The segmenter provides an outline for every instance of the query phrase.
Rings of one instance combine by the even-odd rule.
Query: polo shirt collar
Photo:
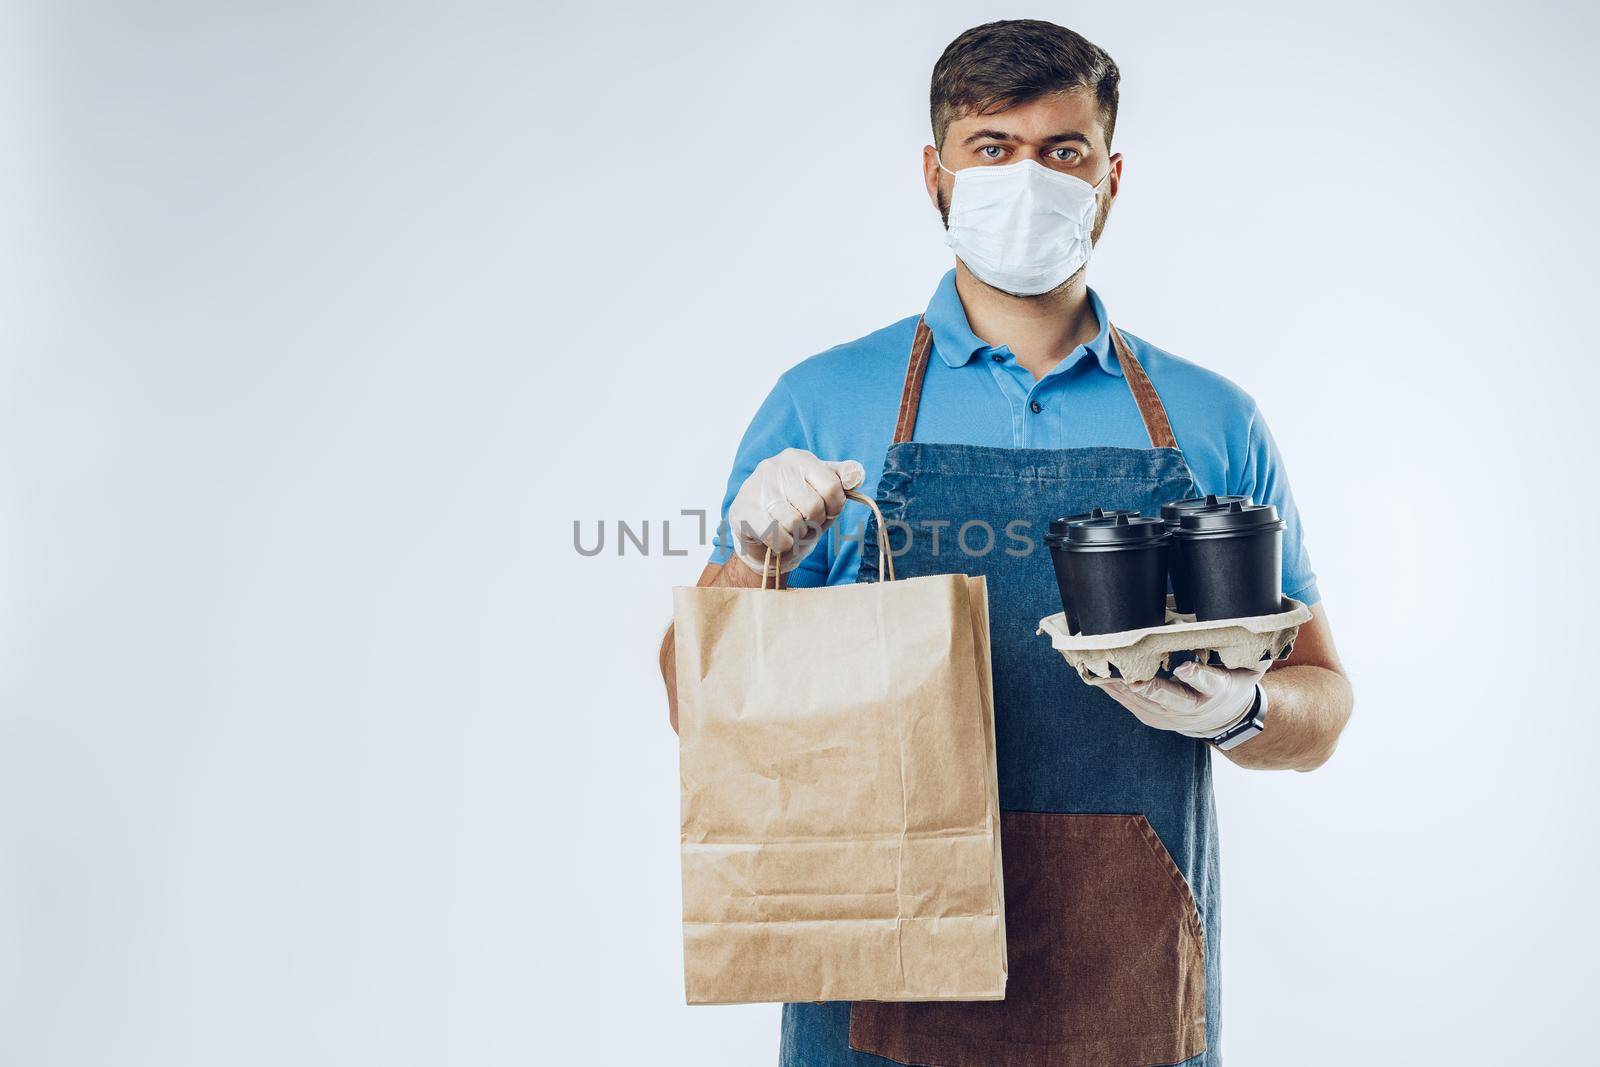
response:
[[[924,318],[933,336],[935,350],[943,361],[952,368],[964,366],[980,353],[989,351],[991,347],[972,332],[956,286],[956,272],[953,268],[942,279],[927,307]],[[1088,356],[1092,356],[1105,373],[1115,376],[1122,374],[1110,340],[1109,322],[1103,303],[1091,287],[1087,294],[1099,326],[1097,334],[1090,342],[1075,349],[1052,373],[1070,368]]]

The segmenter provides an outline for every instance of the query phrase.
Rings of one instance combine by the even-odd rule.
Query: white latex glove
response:
[[[1210,738],[1242,720],[1254,701],[1256,684],[1272,663],[1264,660],[1257,667],[1233,669],[1187,661],[1173,669],[1171,678],[1158,675],[1145,682],[1127,683],[1120,679],[1096,679],[1091,681],[1148,726],[1193,737]]]
[[[738,491],[727,513],[737,555],[758,574],[763,574],[768,546],[779,559],[778,571],[787,572],[799,565],[844,507],[846,490],[855,489],[864,479],[864,467],[854,460],[826,461],[805,450],[791,448],[760,462]]]

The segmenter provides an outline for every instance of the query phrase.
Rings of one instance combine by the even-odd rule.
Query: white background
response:
[[[738,436],[778,372],[799,359],[921,309],[949,260],[918,175],[930,68],[944,44],[972,23],[1031,12],[985,4],[580,4],[40,3],[6,4],[0,29],[0,357],[0,1062],[17,1065],[766,1064],[776,1060],[777,1007],[685,1008],[680,974],[676,753],[654,660],[673,585],[693,582],[703,558],[660,555],[661,520],[717,503]],[[1359,697],[1337,758],[1312,776],[1218,768],[1226,891],[1226,1055],[1233,1065],[1580,1062],[1594,1058],[1596,713],[1590,585],[1599,517],[1593,453],[1594,12],[1565,2],[1286,5],[1261,3],[1059,5],[1039,10],[1107,47],[1122,66],[1126,183],[1090,276],[1120,323],[1236,380],[1259,400],[1287,457],[1331,619]],[[572,522],[651,521],[652,556],[578,556]]]

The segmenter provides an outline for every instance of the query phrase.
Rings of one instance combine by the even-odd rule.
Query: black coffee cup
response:
[[[1236,502],[1247,505],[1251,503],[1250,498],[1246,496],[1208,494],[1202,497],[1187,498],[1165,504],[1161,508],[1161,515],[1173,536],[1178,533],[1182,516],[1196,511],[1213,510]],[[1177,611],[1184,614],[1192,614],[1194,610],[1192,593],[1183,557],[1174,544],[1169,551],[1169,566],[1172,590]]]
[[[1121,516],[1136,517],[1140,515],[1140,511],[1123,509],[1104,509],[1100,507],[1094,507],[1087,512],[1054,520],[1050,523],[1048,536],[1064,537],[1068,526],[1074,523],[1086,521],[1093,519],[1114,518]]]
[[[1159,518],[1120,514],[1065,522],[1058,537],[1047,537],[1066,613],[1069,631],[1074,634],[1105,634],[1159,625],[1164,622],[1169,534],[1165,523]],[[1052,535],[1058,530],[1053,522]]]
[[[1114,518],[1120,515],[1134,517],[1141,514],[1135,510],[1094,507],[1087,512],[1063,517],[1050,521],[1044,541],[1047,547],[1052,549],[1051,558],[1064,609],[1070,621],[1073,617],[1073,609],[1070,604],[1069,585],[1064,554],[1053,549],[1064,541],[1068,527],[1073,524],[1094,519]]]
[[[1281,610],[1282,535],[1285,525],[1272,505],[1256,505],[1235,501],[1224,507],[1188,511],[1182,515],[1173,546],[1193,598],[1194,615],[1199,622],[1274,614]]]

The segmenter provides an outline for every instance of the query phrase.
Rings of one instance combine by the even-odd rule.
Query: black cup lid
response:
[[[1070,525],[1081,522],[1121,516],[1135,517],[1140,514],[1137,510],[1115,509],[1103,509],[1097,506],[1088,512],[1052,520],[1049,525],[1048,536],[1055,539],[1064,538]]]
[[[1187,511],[1180,520],[1179,533],[1183,535],[1203,535],[1221,533],[1248,532],[1283,527],[1274,506],[1269,504],[1256,505],[1234,501],[1223,507]]]
[[[1212,509],[1229,505],[1235,502],[1250,506],[1252,500],[1247,496],[1210,494],[1202,497],[1188,498],[1161,505],[1161,517],[1170,524],[1177,525],[1184,514],[1194,511]]]
[[[1074,522],[1068,526],[1065,540],[1070,545],[1099,546],[1103,545],[1132,546],[1154,542],[1167,536],[1167,527],[1163,520],[1155,517],[1122,514],[1116,516]]]

